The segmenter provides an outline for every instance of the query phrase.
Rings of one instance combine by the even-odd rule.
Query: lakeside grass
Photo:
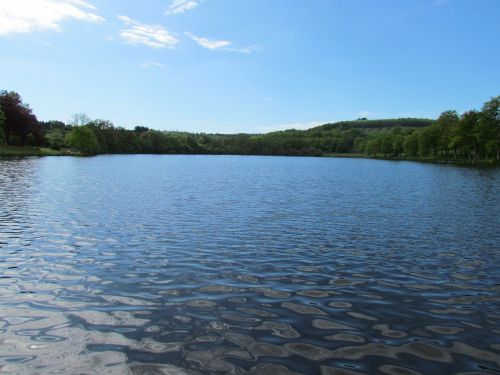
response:
[[[341,158],[374,158],[372,157],[364,154],[358,153],[325,153],[320,156],[326,157]]]
[[[0,145],[0,157],[13,157],[36,156],[54,156],[67,155],[67,153],[60,151],[53,150],[49,148],[28,147],[28,146],[23,147],[19,146],[4,145]]]
[[[496,167],[500,166],[500,161],[496,159],[474,160],[461,159],[439,158],[431,158],[427,157],[423,158],[409,157],[386,157],[378,155],[374,156],[358,153],[328,153],[321,155],[322,157],[341,158],[358,158],[379,160],[400,161],[407,161],[427,163],[436,164],[444,164],[466,166],[489,167]]]

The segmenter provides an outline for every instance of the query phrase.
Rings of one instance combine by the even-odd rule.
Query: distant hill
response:
[[[396,119],[388,119],[368,120],[362,119],[350,121],[344,121],[333,123],[329,123],[312,128],[309,130],[321,130],[344,129],[352,128],[357,129],[376,129],[400,127],[409,128],[421,128],[432,125],[436,121],[431,119],[411,118],[400,118]]]

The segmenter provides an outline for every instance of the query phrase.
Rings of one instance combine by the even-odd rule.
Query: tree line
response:
[[[369,120],[365,118],[323,125],[306,130],[290,130],[259,134],[212,134],[154,130],[144,126],[137,126],[132,130],[116,126],[108,120],[90,119],[84,114],[75,114],[68,123],[57,121],[38,121],[31,108],[14,92],[0,91],[0,143],[49,147],[55,150],[76,151],[84,155],[127,153],[176,154],[231,154],[254,155],[321,156],[336,154],[356,154],[373,157],[403,159],[460,160],[468,161],[500,160],[500,96],[495,97],[485,103],[480,111],[471,110],[461,114],[451,110],[443,112],[437,120],[405,118],[401,119]]]

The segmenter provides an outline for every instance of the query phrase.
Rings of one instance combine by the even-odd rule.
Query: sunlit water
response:
[[[33,158],[0,160],[0,373],[69,374],[322,374],[500,374],[500,171],[403,162],[345,159],[213,156],[104,156],[92,158]]]

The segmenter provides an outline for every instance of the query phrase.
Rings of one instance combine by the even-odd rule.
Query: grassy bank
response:
[[[372,156],[366,156],[365,154],[364,158],[370,158],[380,160],[405,161],[409,161],[426,163],[441,164],[445,164],[465,166],[490,167],[496,167],[500,166],[500,161],[496,159],[469,160],[467,159],[457,159],[435,158],[426,158],[404,157],[394,157]]]
[[[431,158],[400,157],[371,156],[365,154],[355,153],[329,153],[320,155],[324,157],[341,158],[360,158],[380,160],[401,161],[409,161],[426,163],[441,164],[445,164],[465,166],[490,167],[496,167],[500,166],[500,161],[495,159],[474,160],[460,159]]]
[[[357,153],[327,153],[320,155],[324,157],[343,158],[372,158],[372,157],[365,154]]]
[[[0,157],[12,157],[35,156],[54,156],[65,155],[66,153],[59,151],[54,150],[47,148],[25,147],[6,145],[0,145]]]

